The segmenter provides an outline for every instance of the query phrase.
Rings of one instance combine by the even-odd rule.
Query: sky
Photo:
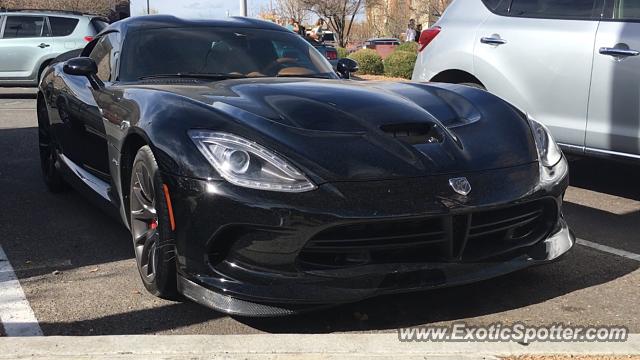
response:
[[[149,0],[150,7],[157,10],[161,14],[170,14],[181,17],[188,18],[222,18],[228,16],[236,16],[240,15],[240,0]],[[261,7],[268,7],[271,0],[247,0],[248,4],[248,11],[250,16],[258,13]],[[131,16],[146,14],[147,0],[131,0]]]

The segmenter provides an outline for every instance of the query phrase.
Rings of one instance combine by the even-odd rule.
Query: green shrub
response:
[[[378,75],[382,75],[384,72],[384,66],[382,58],[377,53],[377,52],[371,49],[361,49],[347,56],[359,63],[359,69],[358,74]]]
[[[407,79],[411,79],[417,56],[417,52],[401,51],[396,51],[384,60],[384,75],[391,77],[398,77]]]
[[[417,52],[419,44],[417,42],[409,41],[403,43],[396,48],[395,51],[402,51]]]
[[[336,47],[337,52],[338,56],[339,59],[348,57],[349,54],[347,49],[342,47]]]

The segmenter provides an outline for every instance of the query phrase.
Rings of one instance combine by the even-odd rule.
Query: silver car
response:
[[[484,88],[506,100],[548,126],[565,151],[581,154],[640,160],[640,36],[640,1],[624,0],[454,0],[435,26],[422,32],[420,51],[413,75],[413,80],[463,83]]]
[[[105,19],[95,16],[72,12],[63,12],[45,11],[41,12],[27,11],[1,11],[0,16],[0,86],[36,86],[43,69],[57,56],[68,51],[84,47],[94,36],[108,25]]]

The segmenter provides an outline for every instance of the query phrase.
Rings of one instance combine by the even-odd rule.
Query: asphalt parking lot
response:
[[[621,325],[629,327],[632,333],[640,333],[640,301],[637,294],[640,281],[640,261],[580,245],[559,262],[472,285],[413,294],[382,297],[296,317],[258,320],[230,317],[189,302],[169,302],[154,297],[145,291],[136,273],[130,236],[125,228],[73,191],[58,195],[49,194],[42,183],[38,161],[35,99],[32,91],[0,89],[0,244],[12,265],[43,333],[47,335],[148,334],[235,334],[269,332],[299,332],[303,333],[395,331],[397,327],[427,324],[446,324],[459,321],[476,324],[524,322],[533,325],[548,325],[558,322],[580,325]],[[580,160],[571,163],[572,186],[567,193],[564,212],[578,238],[632,254],[640,254],[640,166],[594,160]]]

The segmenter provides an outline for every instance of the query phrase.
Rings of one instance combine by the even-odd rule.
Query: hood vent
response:
[[[380,128],[383,132],[399,140],[412,145],[431,143],[441,143],[444,137],[442,133],[435,124],[423,123],[409,123],[407,124],[394,124],[382,125]]]

